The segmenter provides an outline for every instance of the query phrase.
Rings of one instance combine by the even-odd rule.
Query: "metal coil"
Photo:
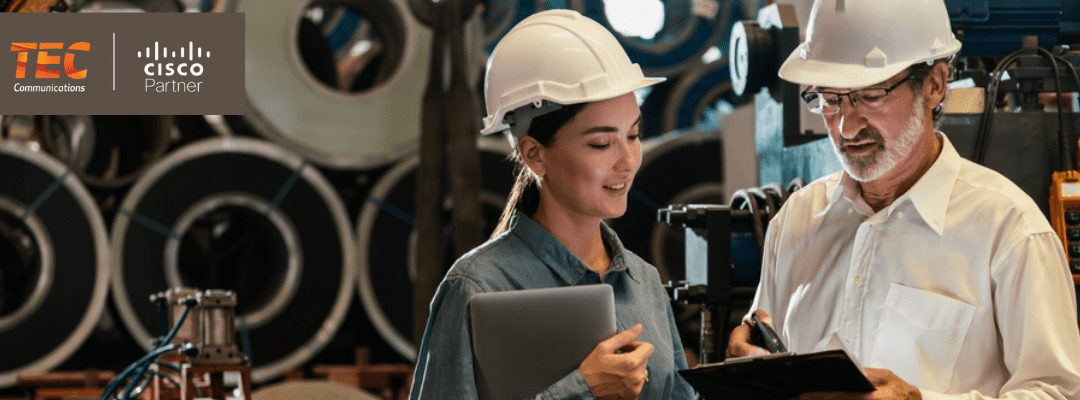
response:
[[[114,220],[111,240],[113,257],[112,296],[125,326],[145,349],[150,350],[150,339],[162,333],[149,330],[157,324],[157,311],[146,299],[155,292],[172,287],[210,287],[231,290],[237,294],[236,330],[252,363],[252,381],[261,382],[272,379],[306,362],[328,343],[344,319],[354,288],[356,252],[347,212],[340,198],[320,172],[298,155],[269,142],[246,138],[216,138],[195,142],[177,150],[153,166],[135,184],[124,199]]]
[[[247,42],[245,47],[247,112],[239,121],[230,117],[231,125],[238,126],[281,144],[324,167],[343,169],[366,169],[390,164],[417,149],[420,98],[426,81],[430,42],[430,29],[417,24],[403,0],[339,0],[314,3],[306,0],[232,0],[227,7],[230,11],[245,13],[250,23],[245,25]]]
[[[89,188],[103,190],[117,190],[128,186],[154,162],[164,156],[171,143],[174,126],[172,116],[35,116],[7,115],[0,121],[0,132],[3,136],[26,138],[38,142],[41,148],[68,165]]]
[[[608,2],[601,0],[569,0],[570,7],[602,24],[615,34],[633,62],[641,64],[642,71],[649,75],[675,76],[691,65],[699,63],[703,54],[714,46],[723,46],[722,40],[732,24],[731,17],[733,9],[730,1],[710,0],[701,1],[687,0],[669,0],[663,2],[665,20],[659,32],[651,39],[645,39],[625,36],[614,28],[605,9]]]
[[[414,252],[415,234],[412,221],[415,199],[416,170],[419,163],[418,155],[403,160],[384,174],[371,190],[368,200],[361,210],[357,228],[360,272],[358,277],[359,295],[366,314],[380,335],[398,354],[411,361],[416,359],[412,329],[413,282],[415,278]],[[497,222],[513,183],[513,164],[507,160],[508,149],[504,138],[481,138],[479,142],[481,173],[481,200],[485,222],[485,235],[490,234]],[[454,261],[448,254],[448,262]]]
[[[0,388],[15,385],[17,375],[46,372],[67,360],[89,336],[103,313],[108,286],[109,255],[105,225],[98,209],[88,191],[71,170],[49,155],[33,151],[11,140],[0,142],[0,355]]]

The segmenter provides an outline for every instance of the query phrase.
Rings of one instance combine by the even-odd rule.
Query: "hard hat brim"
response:
[[[961,46],[959,41],[954,41],[946,51],[925,58],[894,63],[878,68],[867,67],[863,65],[809,60],[802,57],[807,43],[803,43],[791,53],[779,69],[778,74],[780,78],[793,83],[809,86],[837,88],[856,88],[869,86],[883,82],[907,68],[920,62],[927,62],[948,57],[958,52]]]
[[[869,68],[859,65],[836,63],[804,59],[801,55],[805,42],[790,54],[779,70],[778,74],[780,78],[793,83],[809,86],[837,88],[854,88],[870,86],[882,82],[899,73],[912,64],[897,63],[878,68]]]
[[[563,105],[594,102],[606,100],[666,81],[666,77],[645,77],[635,83],[623,85],[584,98],[580,98],[571,100],[542,95],[538,100],[544,100]],[[485,119],[483,128],[480,133],[486,135],[502,132],[509,129],[510,126],[502,122],[506,113],[531,103],[533,101],[527,101],[520,104],[514,104]],[[498,120],[500,123],[493,123]]]

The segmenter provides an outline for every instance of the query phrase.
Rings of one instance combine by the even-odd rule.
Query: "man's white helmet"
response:
[[[884,81],[908,67],[920,62],[927,62],[950,56],[960,50],[961,44],[952,33],[946,7],[943,0],[814,0],[805,41],[795,49],[780,68],[779,75],[782,79],[804,85],[845,88],[863,87]]]
[[[616,38],[600,24],[574,11],[559,9],[539,12],[521,21],[499,41],[488,60],[485,78],[485,97],[488,116],[484,118],[483,135],[506,131],[513,147],[517,144],[517,139],[526,134],[531,118],[566,105],[610,99],[663,81],[665,78],[645,78],[638,64],[632,63]],[[528,104],[513,115],[507,114]]]

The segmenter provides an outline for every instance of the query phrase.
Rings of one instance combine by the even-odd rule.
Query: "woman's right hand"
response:
[[[579,369],[593,394],[598,400],[615,399],[636,399],[648,379],[647,362],[654,350],[652,344],[636,341],[643,331],[642,324],[636,325],[605,340],[599,343],[580,365]]]

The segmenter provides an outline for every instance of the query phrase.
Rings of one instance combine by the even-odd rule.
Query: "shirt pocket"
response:
[[[939,294],[894,283],[890,287],[884,306],[883,314],[875,337],[874,348],[868,366],[890,369],[899,377],[917,387],[934,391],[943,392],[949,388],[960,351],[976,310],[973,305]]]

